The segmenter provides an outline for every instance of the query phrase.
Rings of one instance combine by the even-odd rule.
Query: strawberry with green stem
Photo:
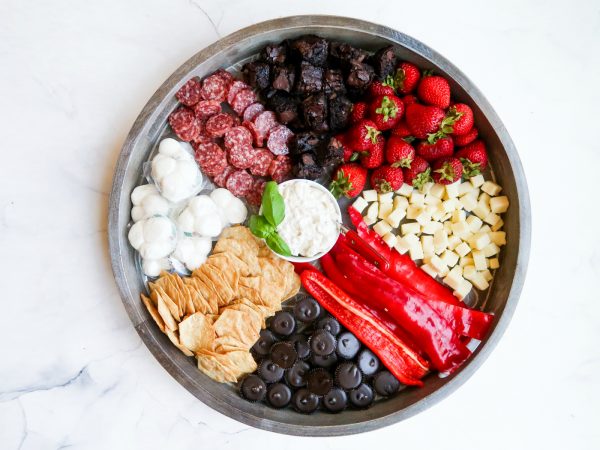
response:
[[[348,198],[352,198],[357,196],[361,193],[365,186],[367,177],[367,170],[358,164],[341,164],[336,170],[333,176],[330,186],[330,191],[334,196],[335,198],[339,198],[343,195]]]
[[[383,131],[393,128],[401,119],[404,113],[404,105],[401,99],[394,95],[382,95],[374,98],[369,106],[369,118],[375,123],[378,130]]]
[[[390,74],[382,81],[376,80],[370,85],[369,90],[369,96],[373,98],[384,95],[390,95],[395,96],[396,94],[394,78]]]
[[[432,75],[432,71],[426,70],[428,71],[424,71],[423,75],[417,89],[417,96],[423,103],[445,109],[449,107],[451,98],[450,86],[447,80],[440,76]]]
[[[360,151],[367,151],[378,142],[378,136],[382,133],[378,129],[376,125],[372,120],[362,119],[351,128],[347,136],[348,138],[348,144],[354,149]]]
[[[382,165],[384,161],[385,156],[384,152],[385,144],[385,140],[383,135],[379,134],[376,139],[376,143],[367,150],[360,152],[360,162],[362,166],[368,169],[373,169],[378,167]]]
[[[418,142],[416,149],[416,153],[426,161],[431,162],[439,158],[452,156],[454,152],[454,145],[453,140],[449,135],[436,140],[433,144],[426,140]]]
[[[433,164],[433,179],[435,183],[447,185],[454,183],[462,178],[463,168],[461,161],[455,157],[447,157],[436,160]]]
[[[431,172],[431,168],[428,162],[422,158],[417,155],[412,162],[409,168],[403,169],[404,182],[412,186],[417,189],[421,189],[424,184],[432,181]]]
[[[397,67],[394,79],[395,85],[398,92],[402,94],[408,94],[412,92],[418,84],[421,77],[421,75],[418,67],[411,63],[407,62],[401,62]]]
[[[385,165],[373,171],[370,178],[371,186],[380,193],[386,193],[399,190],[403,183],[403,173],[401,168],[390,165]]]
[[[414,147],[409,143],[413,140],[410,138],[402,138],[393,135],[386,141],[385,152],[386,161],[393,167],[403,167],[408,168],[415,157],[416,152]]]
[[[463,173],[466,178],[470,178],[479,174],[488,166],[488,158],[485,144],[480,140],[475,140],[475,141],[458,150],[455,156],[457,158],[461,161],[463,168]]]

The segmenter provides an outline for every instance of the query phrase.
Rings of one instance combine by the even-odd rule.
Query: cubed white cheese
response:
[[[485,222],[492,226],[493,226],[498,223],[501,219],[500,216],[492,212],[489,212],[483,220]]]
[[[425,234],[433,235],[436,231],[441,230],[443,231],[443,224],[439,222],[435,221],[430,221],[421,226],[421,232]]]
[[[459,260],[459,255],[454,252],[450,250],[446,250],[441,256],[441,258],[448,267],[453,267],[457,264]]]
[[[468,224],[471,231],[471,232],[476,233],[480,229],[483,224],[482,220],[476,216],[472,215],[471,215],[465,220]]]
[[[366,216],[373,220],[373,219],[377,219],[379,210],[379,203],[377,202],[372,202],[367,209],[367,211]]]
[[[442,203],[443,210],[447,213],[452,213],[460,204],[457,199],[453,198],[446,200]]]
[[[375,224],[373,228],[374,231],[382,237],[388,233],[392,230],[391,226],[386,222],[382,220],[381,220]]]
[[[444,262],[439,256],[435,255],[433,255],[430,259],[429,264],[439,273],[448,272],[448,270],[447,266]]]
[[[440,205],[426,205],[425,204],[424,209],[430,217],[438,210],[439,206]]]
[[[362,213],[368,205],[368,202],[362,197],[357,197],[355,201],[353,202],[352,207],[362,214]]]
[[[431,265],[427,264],[424,264],[419,267],[429,275],[434,278],[438,275],[436,271]]]
[[[470,181],[473,186],[477,188],[478,187],[482,186],[485,182],[484,176],[480,174],[470,178]]]
[[[490,258],[488,262],[489,264],[489,268],[492,269],[497,269],[500,267],[499,260],[498,258]]]
[[[389,192],[387,193],[379,193],[378,195],[378,199],[380,203],[391,203],[393,200],[394,193],[393,192]]]
[[[472,212],[478,217],[482,220],[484,220],[487,216],[491,212],[485,202],[479,201],[476,206],[473,210]]]
[[[462,276],[462,271],[460,267],[457,266],[450,270],[447,276],[443,280],[444,283],[449,286],[454,290],[459,290],[464,279]]]
[[[423,184],[420,190],[421,193],[425,195],[429,193],[430,190],[434,184],[433,182],[428,182]]]
[[[463,266],[463,277],[469,280],[472,277],[477,273],[477,271],[474,265],[467,265]]]
[[[420,225],[424,225],[426,223],[431,221],[431,214],[427,209],[423,209],[422,211],[415,219]]]
[[[426,259],[430,258],[435,254],[434,251],[433,236],[426,235],[422,235],[421,238],[421,244],[423,251],[424,259]]]
[[[406,210],[409,205],[408,199],[402,196],[396,196],[393,201],[393,205],[394,209],[401,209]]]
[[[446,215],[446,211],[444,209],[442,204],[438,205],[435,211],[432,215],[432,220],[441,221],[443,221],[443,217]]]
[[[472,289],[472,284],[468,281],[463,279],[463,280],[458,288],[453,291],[453,295],[457,297],[459,300],[463,301],[468,295]]]
[[[452,222],[455,223],[462,222],[466,220],[466,214],[464,210],[460,209],[456,209],[452,214]]]
[[[402,219],[404,218],[406,214],[405,210],[400,208],[396,208],[390,213],[388,215],[385,219],[393,228],[398,228]]]
[[[413,190],[410,196],[410,197],[409,201],[411,205],[419,206],[423,206],[424,204],[424,200],[425,196],[420,192],[416,190]]]
[[[490,207],[491,211],[497,214],[499,214],[503,213],[507,211],[509,206],[509,201],[507,196],[501,196],[497,197],[494,197],[490,199]]]
[[[484,277],[481,272],[475,272],[475,274],[469,278],[468,279],[476,288],[480,290],[484,290],[488,288],[489,284]]]
[[[409,248],[417,245],[418,243],[420,246],[420,239],[414,234],[407,234],[402,238],[407,244]]]
[[[497,231],[493,232],[493,231],[488,233],[492,242],[499,246],[503,246],[506,245],[506,233],[502,231]]]
[[[469,257],[470,256],[460,257],[459,264],[462,268],[463,267],[470,265],[474,265],[474,263],[473,258]]]
[[[482,271],[481,273],[486,281],[490,283],[493,278],[493,276],[492,273],[488,270],[484,270],[486,271]]]
[[[362,194],[365,200],[369,202],[377,201],[378,197],[378,193],[376,190],[372,189],[373,190],[364,190]]]
[[[423,208],[420,206],[410,204],[407,209],[406,211],[406,215],[407,219],[411,219],[412,220],[416,219],[423,211]]]
[[[452,223],[450,220],[446,220],[445,222],[444,220],[444,229],[446,232],[448,236],[452,235]]]
[[[492,230],[489,225],[485,224],[480,228],[479,233],[488,233],[488,234],[493,231]]]
[[[448,237],[448,244],[447,248],[451,250],[455,251],[458,246],[462,243],[462,240],[457,236],[451,235],[453,236]]]
[[[397,236],[391,233],[388,233],[382,237],[383,241],[391,248],[394,247],[397,241]]]
[[[482,190],[491,196],[497,196],[500,192],[502,189],[500,186],[490,181],[485,181],[481,187]]]
[[[478,202],[482,202],[489,208],[490,197],[487,193],[483,192],[482,192],[479,197]]]
[[[457,252],[461,257],[465,256],[471,252],[471,248],[466,242],[462,242],[453,250]]]
[[[411,259],[416,260],[423,259],[424,256],[422,247],[419,241],[417,244],[411,246],[409,250],[409,252]]]
[[[459,196],[461,196],[461,197],[471,192],[474,188],[472,184],[470,182],[466,181],[467,182],[462,182],[459,187]]]
[[[436,254],[440,254],[444,252],[448,246],[448,236],[446,230],[440,229],[434,232],[433,238],[434,250]]]
[[[434,184],[431,188],[428,194],[436,197],[440,199],[442,198],[445,192],[445,185],[441,184]]]
[[[406,183],[403,183],[399,190],[395,192],[398,194],[402,195],[406,197],[410,196],[413,190],[414,190],[413,186]]]
[[[400,254],[404,254],[408,252],[410,247],[409,243],[403,238],[398,238],[394,247]]]
[[[430,194],[428,194],[425,196],[424,203],[427,205],[437,205],[442,203],[442,201],[441,199]]]
[[[372,218],[367,216],[363,217],[363,218],[367,226],[373,225],[373,224],[377,222],[377,218]]]
[[[470,195],[466,195],[462,197],[461,197],[459,201],[463,209],[469,212],[473,211],[477,206],[477,202],[476,198]]]
[[[489,258],[496,255],[500,252],[500,248],[495,244],[491,243],[489,244],[483,248],[483,252],[486,257]]]
[[[491,231],[495,231],[494,232],[499,230],[503,227],[504,223],[504,222],[501,218],[500,220],[493,225],[492,224]]]
[[[421,228],[418,222],[408,222],[401,225],[401,234],[404,236],[408,234],[413,234],[415,235],[420,233]]]
[[[391,202],[387,203],[380,203],[379,205],[378,218],[381,219],[385,219],[393,209],[393,206]]]
[[[471,248],[478,250],[482,250],[485,247],[490,243],[490,238],[488,234],[486,233],[475,233],[471,238],[469,242]]]
[[[446,197],[449,199],[453,198],[458,197],[459,193],[460,185],[460,181],[458,181],[451,184],[445,186],[446,192]]]
[[[487,260],[483,252],[481,251],[473,250],[472,255],[474,263],[476,269],[481,271],[487,269]]]
[[[464,221],[458,221],[460,222],[455,222],[451,224],[452,229],[452,233],[462,239],[467,239],[471,234],[468,224]]]

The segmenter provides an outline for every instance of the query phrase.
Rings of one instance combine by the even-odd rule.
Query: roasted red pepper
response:
[[[408,286],[404,283],[400,283],[414,296],[421,298],[422,301],[426,301],[434,310],[446,320],[454,332],[460,335],[482,340],[486,335],[493,320],[493,315],[458,305],[454,305],[438,300],[427,297]],[[331,252],[332,256],[341,253],[351,253],[363,257],[346,245],[345,236],[341,236]],[[360,293],[360,288],[354,282],[347,285],[340,286],[351,294],[355,295]],[[371,267],[376,270],[375,275],[379,277],[387,277],[387,275],[379,271],[379,268]],[[323,266],[328,275],[327,268]],[[379,309],[383,310],[381,304]]]
[[[361,283],[360,299],[373,307],[384,308],[397,323],[408,332],[415,342],[427,355],[436,369],[451,373],[467,359],[471,352],[461,341],[459,336],[445,318],[441,315],[421,296],[408,289],[400,283],[388,277],[361,257],[353,252],[339,252],[336,256],[336,260],[342,271]]]
[[[408,255],[403,255],[394,250],[389,248],[377,234],[367,226],[359,212],[354,208],[350,206],[348,210],[349,215],[358,235],[375,249],[390,262],[390,266],[386,273],[391,277],[398,281],[411,286],[415,290],[425,295],[429,298],[437,299],[455,305],[459,305],[460,301],[454,296],[450,290],[442,285],[416,265]]]
[[[327,310],[352,332],[380,358],[382,362],[399,381],[408,385],[423,386],[421,379],[428,371],[427,363],[417,354],[377,321],[365,308],[342,290],[320,272],[316,271],[304,270],[301,275],[302,284],[309,293]]]
[[[304,262],[293,262],[294,269],[297,274],[301,274],[304,270],[318,270],[315,266],[310,263]]]

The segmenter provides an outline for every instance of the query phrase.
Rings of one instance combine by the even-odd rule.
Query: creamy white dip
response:
[[[328,192],[321,190],[308,182],[300,180],[285,183],[278,188],[284,200],[285,206],[285,215],[284,219],[277,229],[279,235],[288,245],[293,255],[298,256],[312,257],[330,248],[337,239],[339,232],[339,224],[340,218],[333,198]]]

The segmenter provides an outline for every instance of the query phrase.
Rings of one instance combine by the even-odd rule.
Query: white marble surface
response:
[[[4,276],[0,293],[0,449],[102,448],[276,448],[303,449],[310,445],[330,449],[402,447],[407,448],[481,449],[562,448],[600,448],[600,233],[599,193],[600,149],[597,133],[600,116],[600,3],[593,1],[428,2],[354,1],[173,0],[41,1],[3,0],[0,5],[0,121],[3,125],[0,166],[0,273]],[[314,439],[289,437],[249,428],[206,407],[175,382],[144,347],[129,322],[114,284],[107,254],[107,201],[113,170],[121,144],[140,108],[166,77],[197,50],[242,27],[269,18],[302,13],[344,14],[386,24],[416,37],[448,57],[478,85],[499,113],[520,151],[530,188],[533,219],[533,239],[528,278],[514,319],[496,351],[470,381],[448,399],[416,417],[386,429],[352,437]]]

